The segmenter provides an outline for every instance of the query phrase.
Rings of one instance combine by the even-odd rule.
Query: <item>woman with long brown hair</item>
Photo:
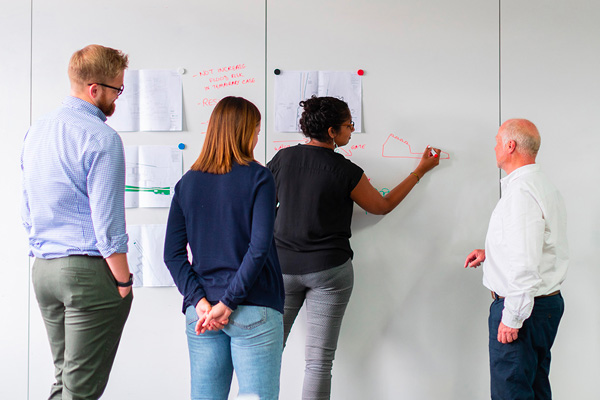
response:
[[[273,237],[276,198],[274,180],[269,170],[255,161],[253,153],[260,127],[260,113],[254,104],[240,97],[226,97],[217,104],[210,118],[206,139],[199,158],[177,184],[168,219],[164,256],[164,260],[183,296],[183,311],[186,316],[186,329],[190,358],[192,399],[227,399],[234,369],[238,380],[241,394],[257,395],[261,400],[278,399],[283,333],[282,315],[284,299],[283,282]],[[192,254],[192,261],[188,261],[188,244]]]

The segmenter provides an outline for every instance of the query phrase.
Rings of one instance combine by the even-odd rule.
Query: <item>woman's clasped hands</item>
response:
[[[220,330],[224,328],[224,326],[228,324],[232,310],[221,302],[213,306],[204,298],[202,298],[195,307],[199,318],[196,325],[195,329],[197,336],[210,330],[211,331]]]

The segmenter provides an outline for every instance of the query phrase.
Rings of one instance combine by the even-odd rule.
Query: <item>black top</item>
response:
[[[328,148],[306,145],[296,145],[279,151],[268,164],[275,178],[278,206],[275,224],[275,237],[282,270],[286,274],[305,274],[324,270],[341,265],[353,256],[349,241],[351,234],[351,222],[354,202],[350,197],[351,192],[359,182],[363,174],[363,170],[340,154]]]
[[[225,174],[214,174],[190,170],[177,183],[169,214],[164,251],[164,260],[178,288],[184,297],[183,312],[190,305],[195,306],[204,296],[212,305],[220,301],[233,310],[239,305],[265,306],[283,312],[284,296],[282,275],[273,238],[276,198],[273,178],[268,169],[252,161],[247,167],[235,164],[230,172]],[[187,248],[188,243],[193,257],[190,264]]]

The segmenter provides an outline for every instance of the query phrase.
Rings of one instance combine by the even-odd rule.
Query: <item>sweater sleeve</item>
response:
[[[247,298],[249,292],[264,266],[273,242],[273,232],[275,217],[275,183],[272,175],[266,168],[262,168],[257,184],[253,200],[251,234],[249,246],[239,268],[220,301],[233,310]]]
[[[175,192],[170,209],[168,218],[164,250],[164,261],[171,274],[178,289],[184,297],[184,304],[195,305],[206,295],[204,290],[200,284],[188,258],[187,246],[188,242],[185,216],[179,202],[178,190],[179,182],[175,189]]]

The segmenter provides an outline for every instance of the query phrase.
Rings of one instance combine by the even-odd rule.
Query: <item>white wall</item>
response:
[[[29,2],[16,1],[1,5],[0,21],[0,169],[3,173],[3,191],[0,202],[0,253],[3,259],[0,268],[0,279],[4,287],[0,292],[0,314],[2,318],[0,334],[0,399],[25,399],[27,395],[28,361],[28,286],[29,278],[26,236],[20,222],[20,147],[22,139],[29,125],[30,115],[30,7]]]
[[[524,1],[503,1],[502,56],[502,118],[525,116],[536,122],[543,138],[538,161],[562,192],[567,206],[571,262],[569,274],[564,286],[565,312],[554,348],[551,377],[556,398],[598,399],[598,391],[593,383],[600,373],[600,368],[595,361],[600,353],[600,342],[598,338],[600,319],[597,302],[599,295],[595,287],[599,277],[599,265],[597,250],[600,239],[599,216],[600,192],[597,188],[595,173],[598,169],[594,150],[590,154],[587,149],[596,149],[600,143],[600,95],[598,18],[600,14],[600,3],[590,1],[562,2]]]
[[[481,284],[481,271],[461,269],[466,254],[483,243],[489,217],[498,196],[498,174],[494,158],[494,137],[500,121],[514,116],[532,119],[540,129],[543,141],[539,162],[566,196],[573,265],[565,287],[566,312],[555,347],[551,378],[556,398],[595,399],[592,381],[600,371],[592,361],[600,355],[596,334],[599,323],[593,283],[599,276],[594,250],[600,237],[596,207],[600,193],[592,179],[584,179],[594,170],[599,97],[598,21],[600,6],[588,0],[556,1],[407,0],[271,1],[115,1],[32,0],[31,6],[16,1],[3,6],[0,15],[0,132],[3,136],[2,158],[9,194],[0,203],[2,226],[0,241],[6,262],[0,272],[6,287],[0,298],[5,323],[0,342],[0,359],[13,361],[1,365],[0,398],[44,398],[52,381],[52,366],[44,330],[33,294],[30,307],[26,243],[19,219],[19,151],[31,112],[33,119],[56,107],[68,92],[66,65],[72,52],[90,43],[100,43],[129,52],[132,69],[184,68],[184,131],[179,133],[123,133],[124,144],[187,144],[183,161],[187,169],[199,153],[211,108],[204,100],[235,94],[252,99],[264,113],[259,157],[266,161],[275,153],[275,140],[298,139],[298,135],[273,132],[273,70],[363,70],[363,133],[353,135],[351,143],[364,146],[348,157],[363,167],[376,188],[392,187],[414,169],[417,160],[381,158],[381,146],[390,133],[405,139],[416,151],[428,144],[439,146],[451,156],[421,182],[399,208],[385,218],[368,215],[356,208],[352,237],[356,282],[343,327],[333,373],[333,399],[479,399],[488,397],[487,314],[490,298]],[[187,352],[177,289],[138,289],[105,398],[187,398],[189,385]],[[281,399],[299,399],[303,369],[303,318],[299,318],[284,354]],[[245,73],[256,79],[254,85],[207,91],[198,71],[243,63],[247,65]],[[165,223],[167,210],[128,210],[128,224]]]

